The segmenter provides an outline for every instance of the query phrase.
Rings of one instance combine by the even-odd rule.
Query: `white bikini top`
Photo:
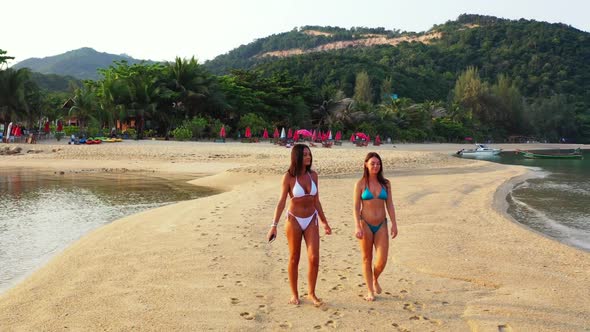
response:
[[[305,193],[305,192],[304,188],[300,185],[296,176],[296,181],[294,186],[292,190],[293,198],[297,198],[307,196],[315,196],[317,193],[317,187],[310,174],[308,173],[307,173],[310,178],[311,184],[311,188],[310,193]]]

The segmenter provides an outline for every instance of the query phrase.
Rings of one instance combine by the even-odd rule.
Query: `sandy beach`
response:
[[[288,249],[284,232],[284,212],[277,240],[270,245],[264,240],[279,196],[280,179],[289,162],[290,149],[270,144],[140,141],[126,141],[121,143],[84,146],[61,144],[19,145],[25,149],[39,152],[0,157],[1,165],[67,172],[135,172],[209,175],[190,182],[222,189],[221,194],[173,204],[120,219],[86,235],[14,287],[0,295],[0,331],[192,331],[213,330],[236,331],[282,330],[407,331],[588,331],[590,327],[590,254],[544,237],[512,221],[502,210],[511,183],[528,174],[527,168],[452,157],[450,153],[472,146],[448,144],[419,144],[357,148],[348,143],[331,148],[313,147],[314,167],[318,173],[320,198],[334,234],[321,237],[321,254],[317,293],[326,303],[316,308],[304,296],[300,306],[286,304],[290,296],[287,278]],[[389,262],[380,280],[384,292],[371,304],[361,297],[367,292],[361,274],[361,253],[353,234],[352,193],[354,183],[361,175],[363,158],[369,150],[381,154],[387,178],[391,179],[400,235],[391,242]],[[307,295],[307,261],[301,258],[299,286],[301,296]],[[538,145],[493,145],[508,150],[570,146]]]

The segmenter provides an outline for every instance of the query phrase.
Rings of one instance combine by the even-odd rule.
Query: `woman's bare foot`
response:
[[[299,305],[300,303],[298,296],[293,296],[289,301],[288,303],[290,304]]]
[[[375,297],[373,293],[369,291],[367,295],[364,299],[367,301],[371,302],[375,300]]]
[[[314,294],[311,294],[307,297],[313,302],[314,306],[321,306],[323,303],[324,302],[320,299]]]
[[[377,279],[375,277],[374,282],[374,287],[376,294],[381,294],[382,290],[382,289],[379,284]]]

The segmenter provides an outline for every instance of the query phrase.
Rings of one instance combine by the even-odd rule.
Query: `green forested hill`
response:
[[[309,79],[317,86],[335,84],[348,95],[352,95],[355,75],[362,70],[367,71],[371,79],[375,100],[379,99],[379,87],[385,78],[392,77],[394,92],[417,101],[445,99],[460,72],[471,66],[478,68],[482,79],[492,82],[502,73],[515,82],[524,96],[532,97],[563,93],[575,96],[590,106],[590,34],[562,24],[552,24],[521,19],[517,21],[477,15],[462,15],[457,20],[434,26],[430,31],[419,34],[379,29],[355,28],[347,30],[337,28],[307,27],[260,39],[250,44],[241,46],[204,64],[214,73],[221,74],[234,69],[258,69],[266,72],[284,70],[297,77]],[[363,34],[382,34],[390,38],[402,36],[416,36],[441,32],[441,38],[431,40],[429,44],[417,42],[403,42],[395,46],[383,45],[368,47],[349,47],[332,51],[313,52],[285,57],[259,57],[262,53],[297,48],[307,51],[311,48],[336,41],[360,39]],[[309,35],[304,32],[310,30],[334,33],[331,37]]]
[[[125,55],[117,55],[99,52],[91,48],[81,48],[76,50],[70,51],[59,55],[42,58],[32,58],[21,61],[12,67],[16,69],[23,68],[29,68],[32,72],[36,72],[44,74],[55,74],[63,76],[71,76],[80,79],[91,79],[95,80],[99,78],[97,69],[102,68],[107,68],[112,65],[114,61],[126,61],[130,64],[140,63],[144,60],[138,60]],[[151,60],[146,63],[153,63]]]

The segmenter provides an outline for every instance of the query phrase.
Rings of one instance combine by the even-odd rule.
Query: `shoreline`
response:
[[[524,168],[459,159],[430,152],[393,151],[382,147],[329,149],[312,148],[320,180],[323,205],[334,232],[330,237],[321,236],[322,246],[318,292],[328,303],[317,309],[307,303],[297,307],[287,305],[286,262],[288,255],[283,233],[271,246],[263,240],[278,194],[278,182],[287,162],[288,150],[274,146],[187,144],[171,153],[182,153],[187,156],[197,150],[198,157],[181,161],[167,157],[149,162],[146,169],[175,171],[210,170],[212,175],[189,182],[227,190],[220,194],[174,204],[117,220],[86,235],[23,281],[0,296],[0,325],[12,329],[53,330],[65,327],[76,330],[98,329],[189,330],[212,328],[234,330],[339,328],[349,330],[359,329],[460,330],[496,331],[500,329],[581,331],[590,321],[589,313],[582,311],[590,302],[578,291],[590,282],[590,256],[568,245],[542,237],[514,223],[495,207],[497,194],[509,180],[526,173]],[[352,234],[350,193],[366,152],[375,150],[382,155],[386,172],[393,181],[400,234],[391,244],[389,262],[382,278],[385,293],[370,305],[360,299],[364,291],[358,246]],[[29,167],[41,163],[62,167],[71,166],[72,159],[25,160],[11,163]],[[95,166],[121,168],[129,161],[124,157],[122,161],[91,161]],[[302,295],[306,287],[306,259],[301,259],[299,286]]]

